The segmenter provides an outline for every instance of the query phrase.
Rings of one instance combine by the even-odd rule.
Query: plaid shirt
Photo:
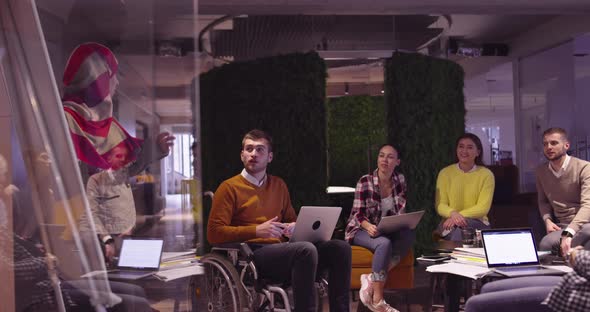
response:
[[[31,243],[22,239],[14,234],[13,238],[13,254],[0,254],[0,265],[7,267],[9,270],[13,270],[15,279],[16,301],[17,311],[25,309],[30,312],[35,311],[57,311],[57,305],[52,284],[49,278],[44,255]],[[0,250],[7,250],[7,243],[10,243],[9,231],[4,227],[0,226]],[[71,308],[76,306],[68,293],[62,290],[64,301],[66,308]]]
[[[365,220],[375,225],[379,223],[382,214],[381,209],[381,195],[377,170],[372,173],[361,177],[356,187],[354,200],[350,215],[345,232],[345,240],[351,243],[356,233],[360,228],[360,224]],[[387,212],[387,216],[400,214],[405,210],[406,202],[406,197],[407,187],[404,175],[399,173],[394,172],[391,177],[392,185],[392,194],[394,206],[393,209]]]
[[[574,267],[574,271],[565,275],[560,282],[551,292],[543,302],[545,304],[554,311],[559,312],[577,312],[590,311],[590,251],[584,250],[579,250],[576,256],[576,263]]]

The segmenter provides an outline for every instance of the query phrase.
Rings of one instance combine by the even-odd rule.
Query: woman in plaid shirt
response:
[[[360,299],[371,311],[385,311],[390,312],[397,311],[383,300],[383,290],[388,270],[398,264],[402,256],[406,254],[413,244],[415,237],[414,230],[403,230],[393,233],[378,233],[377,225],[383,216],[399,215],[405,211],[407,185],[403,174],[396,172],[396,167],[400,164],[399,151],[392,144],[387,144],[380,147],[377,161],[378,169],[371,174],[364,175],[357,183],[353,205],[346,229],[345,238],[349,243],[367,248],[373,252],[372,274],[361,274],[361,282]]]

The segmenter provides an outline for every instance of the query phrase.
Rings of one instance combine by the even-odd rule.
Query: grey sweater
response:
[[[538,195],[538,205],[541,216],[552,215],[556,218],[557,223],[562,224],[568,224],[568,227],[577,232],[582,226],[590,221],[590,162],[585,161],[571,156],[570,161],[566,168],[565,172],[558,178],[549,170],[547,162],[536,168],[536,183]]]

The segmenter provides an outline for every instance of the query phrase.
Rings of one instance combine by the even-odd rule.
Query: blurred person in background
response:
[[[64,92],[62,102],[77,157],[84,164],[103,170],[89,178],[86,189],[97,232],[104,247],[106,261],[111,262],[116,253],[115,243],[119,243],[119,238],[132,234],[136,219],[135,205],[128,179],[140,173],[151,163],[168,155],[175,137],[166,132],[160,133],[155,139],[149,138],[145,141],[132,137],[113,116],[113,98],[119,83],[117,78],[118,62],[112,51],[103,45],[91,42],[82,44],[75,48],[68,60],[63,78]],[[87,220],[82,220],[82,224],[87,224]]]

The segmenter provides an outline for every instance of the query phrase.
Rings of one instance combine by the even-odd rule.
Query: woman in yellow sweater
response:
[[[476,135],[470,133],[466,133],[458,138],[456,145],[456,163],[443,168],[439,173],[436,186],[436,210],[443,219],[439,227],[439,232],[444,239],[456,241],[461,241],[461,228],[485,229],[489,227],[487,214],[491,206],[495,183],[494,177],[491,171],[484,166],[482,158],[482,143]]]

